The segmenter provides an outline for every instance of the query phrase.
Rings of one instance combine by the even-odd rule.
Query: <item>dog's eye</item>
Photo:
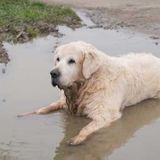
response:
[[[58,61],[59,63],[60,59],[58,56],[56,60],[57,61]]]
[[[74,59],[70,59],[68,62],[68,64],[71,64],[76,63]]]

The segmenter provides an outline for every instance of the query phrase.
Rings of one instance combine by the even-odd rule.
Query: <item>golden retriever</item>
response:
[[[89,135],[101,128],[109,126],[112,122],[118,119],[122,116],[122,110],[126,107],[137,103],[145,99],[152,98],[160,98],[160,59],[150,54],[140,53],[142,54],[136,54],[132,53],[124,56],[118,57],[113,57],[106,54],[100,51],[90,44],[83,42],[79,41],[63,45],[57,48],[55,52],[54,61],[54,66],[52,71],[50,72],[53,86],[58,86],[61,91],[61,96],[60,100],[38,110],[32,113],[39,114],[45,114],[57,110],[61,109],[65,109],[72,114],[80,115],[84,115],[90,118],[92,121],[79,132],[77,136],[68,141],[69,144],[74,145],[80,144],[86,140]]]

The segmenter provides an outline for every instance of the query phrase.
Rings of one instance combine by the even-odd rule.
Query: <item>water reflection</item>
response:
[[[64,116],[65,120],[65,135],[59,146],[56,151],[56,156],[52,159],[57,160],[76,160],[86,160],[91,159],[93,160],[108,159],[109,155],[111,155],[115,150],[124,145],[133,137],[137,130],[138,130],[146,125],[148,125],[153,122],[160,117],[160,100],[147,100],[143,102],[132,107],[130,107],[124,110],[123,118],[114,123],[108,128],[103,129],[92,136],[90,138],[86,143],[77,147],[69,147],[66,145],[66,141],[77,133],[80,129],[80,128],[86,124],[88,120],[85,120],[81,118],[77,118],[68,116]]]

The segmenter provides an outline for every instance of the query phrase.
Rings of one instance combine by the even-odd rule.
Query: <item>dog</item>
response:
[[[141,53],[131,53],[127,55],[118,57],[113,57],[106,54],[96,48],[92,45],[85,42],[78,41],[62,45],[55,50],[53,70],[50,72],[52,84],[55,88],[56,85],[61,91],[61,98],[57,101],[47,106],[43,107],[32,113],[35,114],[46,114],[53,111],[64,109],[72,114],[86,116],[92,120],[88,125],[81,129],[79,133],[68,141],[68,144],[73,145],[77,145],[83,143],[88,137],[90,135],[100,129],[111,125],[111,123],[121,118],[123,109],[128,106],[136,104],[148,98],[160,98],[160,59],[151,54]]]

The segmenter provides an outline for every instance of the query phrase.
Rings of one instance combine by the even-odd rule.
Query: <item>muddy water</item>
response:
[[[80,14],[84,21],[88,26],[79,29],[73,30],[63,26],[60,27],[60,31],[66,35],[58,39],[51,36],[36,39],[28,43],[22,44],[3,43],[8,52],[11,60],[7,66],[0,63],[0,160],[49,160],[53,159],[58,160],[98,160],[102,159],[117,160],[127,159],[134,160],[151,160],[149,159],[159,160],[160,150],[160,145],[159,141],[160,133],[160,100],[148,100],[137,105],[129,108],[124,111],[124,116],[118,121],[114,123],[111,127],[103,129],[95,134],[83,145],[76,147],[70,147],[66,145],[66,141],[77,133],[89,121],[84,118],[72,117],[62,112],[58,112],[43,116],[32,116],[21,118],[17,118],[16,115],[27,111],[32,111],[57,99],[58,97],[58,90],[51,87],[49,72],[52,67],[54,46],[76,40],[83,40],[92,43],[100,49],[111,55],[118,56],[132,51],[137,52],[151,52],[159,57],[160,53],[160,46],[158,41],[149,39],[146,35],[129,33],[126,31],[121,31],[105,30],[98,28],[94,28],[94,24],[80,13]]]

